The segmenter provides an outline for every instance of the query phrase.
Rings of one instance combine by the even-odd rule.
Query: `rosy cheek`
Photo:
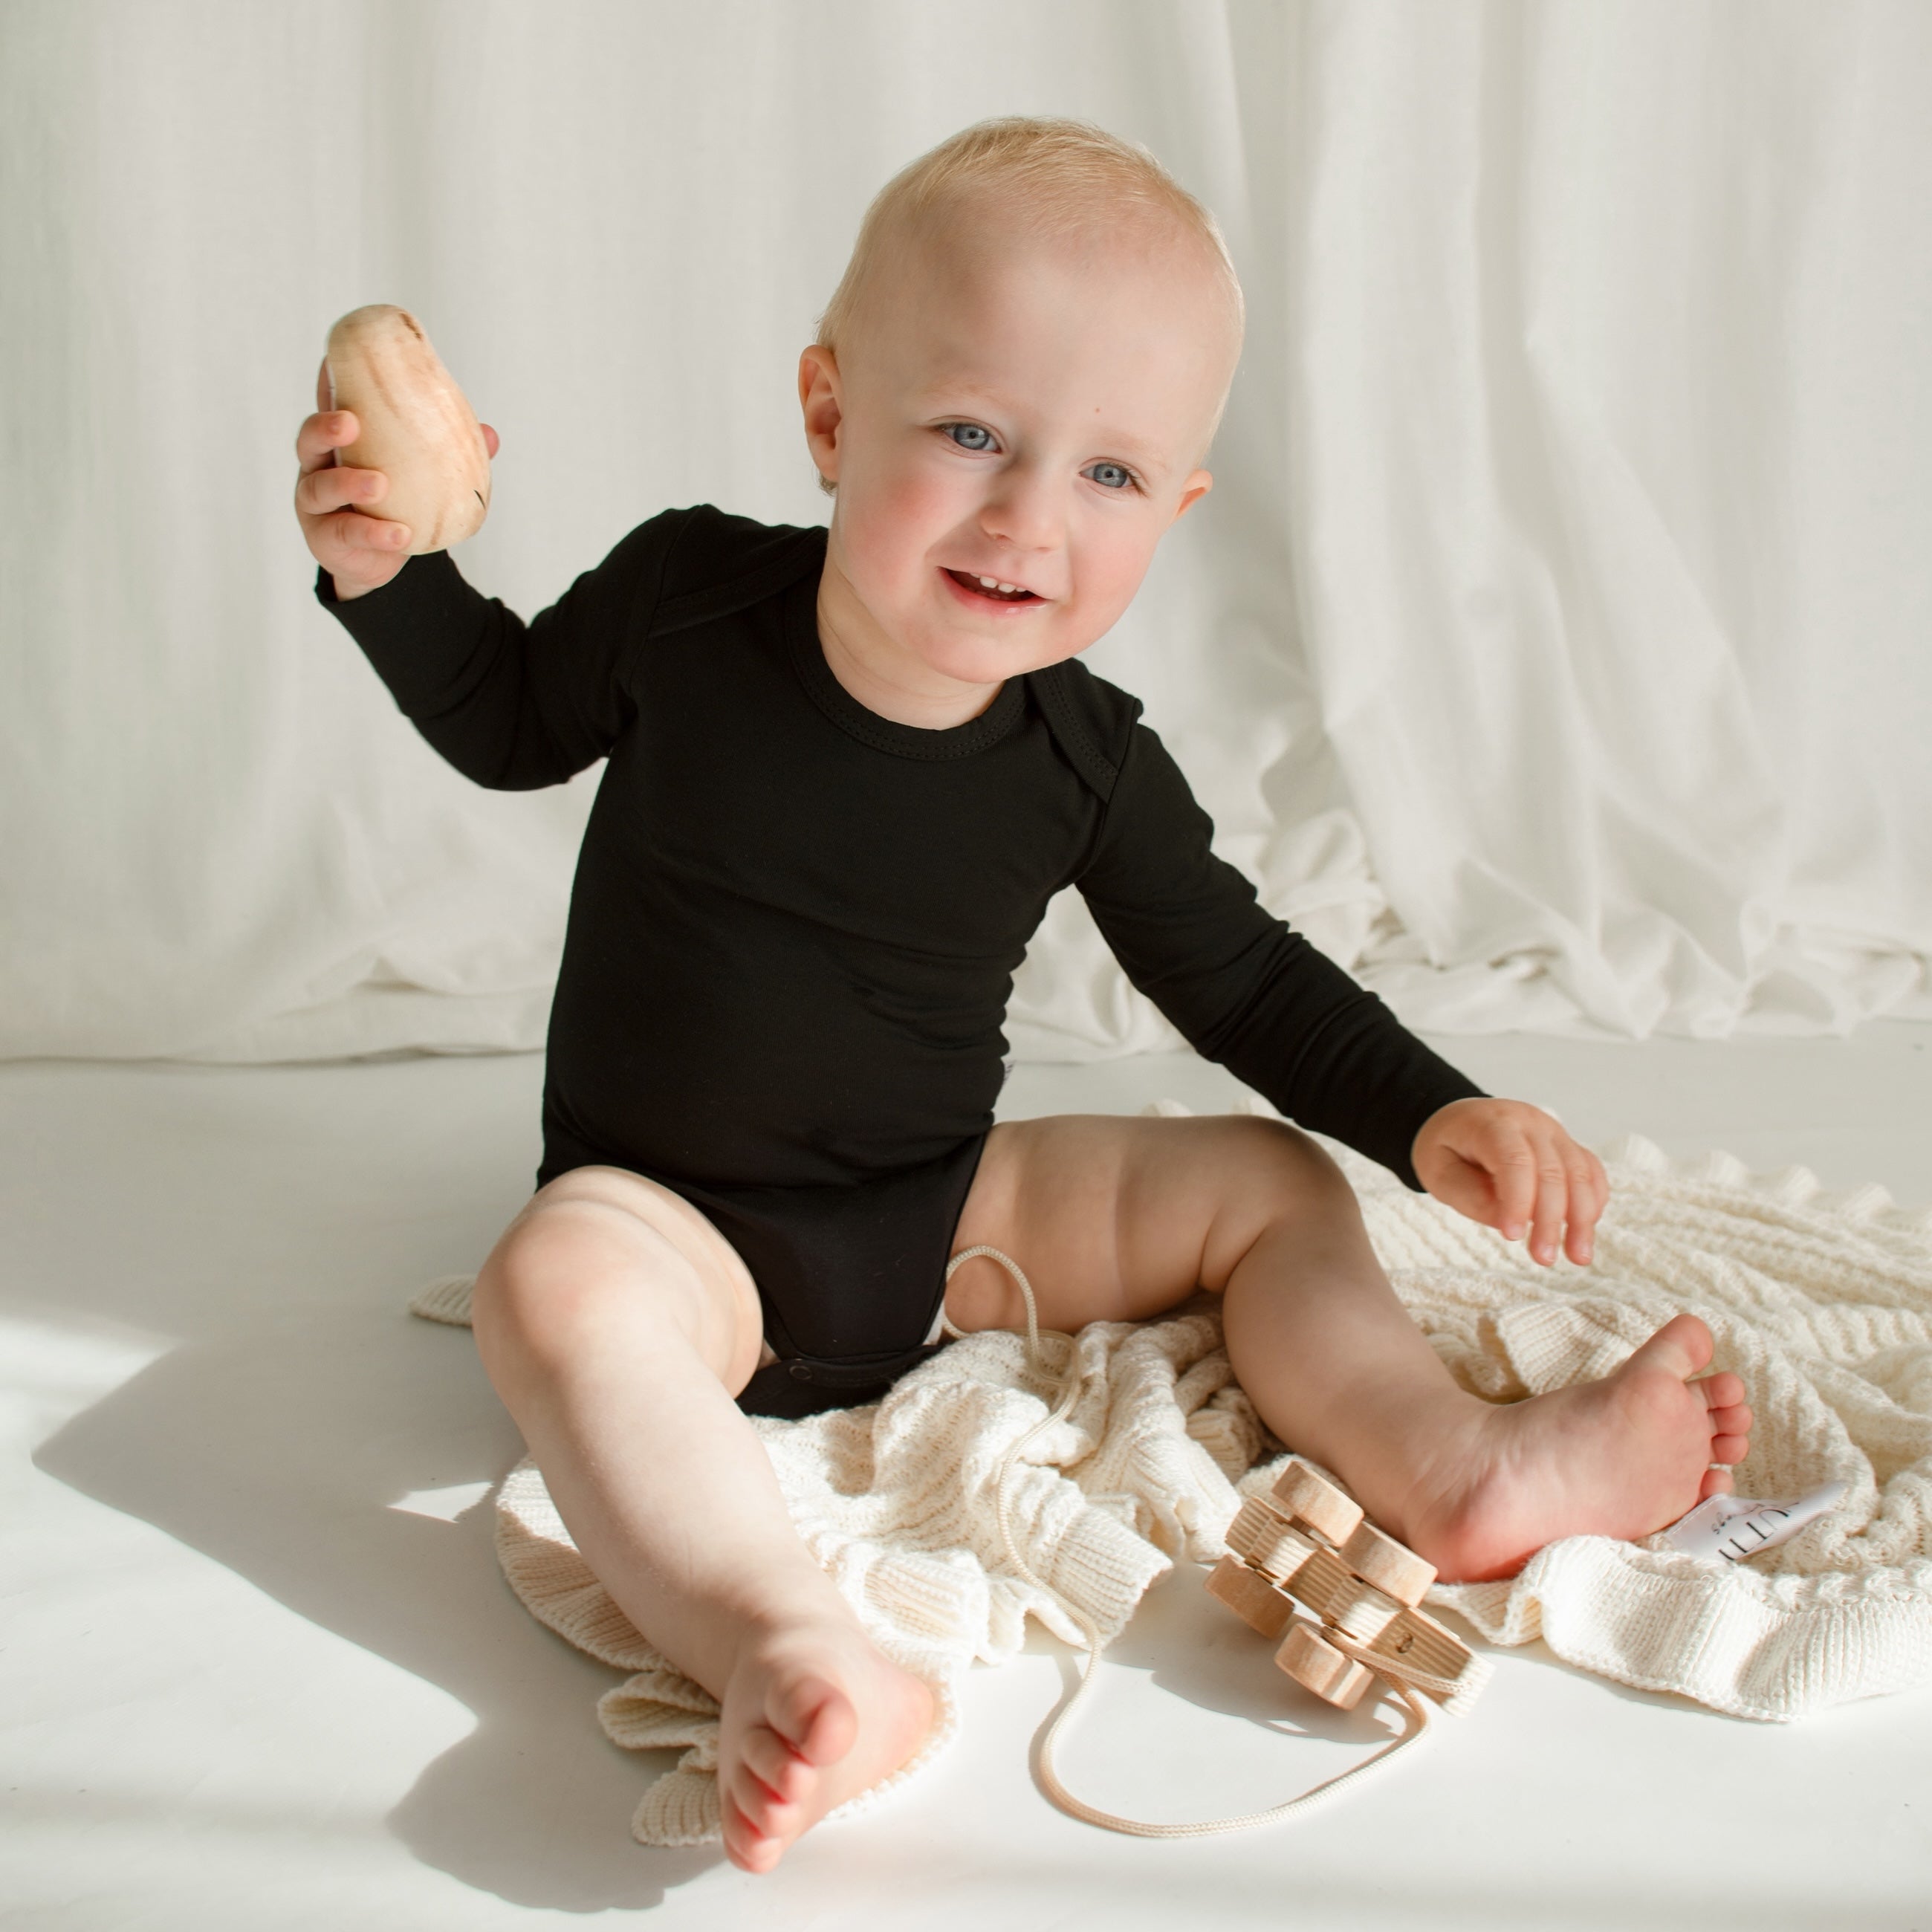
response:
[[[880,577],[923,573],[926,554],[951,526],[955,518],[944,482],[909,467],[872,476],[855,512],[846,536],[848,550],[854,561]]]
[[[1076,560],[1076,580],[1081,587],[1082,599],[1095,616],[1109,624],[1124,610],[1137,590],[1151,561],[1152,550],[1139,531],[1110,527],[1090,534]]]

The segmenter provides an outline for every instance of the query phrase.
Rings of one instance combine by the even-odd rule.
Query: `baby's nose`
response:
[[[1064,512],[1060,494],[1045,477],[1010,471],[1003,476],[982,509],[980,519],[982,530],[991,538],[1016,549],[1034,551],[1049,550],[1058,546],[1064,533]]]

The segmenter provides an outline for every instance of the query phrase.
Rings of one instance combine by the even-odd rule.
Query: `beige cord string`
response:
[[[1081,1630],[1087,1641],[1087,1654],[1078,1684],[1047,1723],[1039,1742],[1039,1775],[1052,1802],[1072,1816],[1118,1832],[1148,1838],[1178,1838],[1202,1837],[1280,1821],[1304,1811],[1386,1766],[1396,1754],[1429,1732],[1432,1713],[1417,1690],[1427,1689],[1446,1695],[1454,1687],[1444,1680],[1406,1667],[1398,1660],[1371,1653],[1332,1628],[1323,1629],[1324,1640],[1382,1678],[1402,1698],[1409,1716],[1402,1735],[1363,1762],[1318,1784],[1299,1797],[1263,1810],[1220,1820],[1175,1824],[1147,1822],[1106,1812],[1084,1803],[1065,1789],[1052,1766],[1054,1742],[1091,1686],[1106,1646],[1090,1618],[1036,1575],[1018,1550],[1010,1532],[1007,1507],[1008,1478],[1022,1452],[1036,1437],[1067,1415],[1082,1385],[1073,1337],[1048,1330],[1067,1346],[1057,1401],[1053,1408],[1005,1452],[996,1485],[997,1519],[1004,1551],[1013,1570],[1022,1580],[1054,1599]],[[1047,1375],[1034,1293],[1023,1270],[1004,1252],[983,1244],[961,1251],[948,1263],[946,1282],[968,1260],[984,1257],[1003,1266],[1018,1286],[1025,1307],[1029,1358],[1036,1370]],[[941,1312],[944,1331],[957,1340],[963,1335]]]

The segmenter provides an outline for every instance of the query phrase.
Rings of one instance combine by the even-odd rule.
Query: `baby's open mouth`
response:
[[[993,602],[1010,604],[1042,600],[1034,592],[1017,586],[1001,584],[996,579],[979,576],[958,570],[948,569],[946,574],[964,591]]]

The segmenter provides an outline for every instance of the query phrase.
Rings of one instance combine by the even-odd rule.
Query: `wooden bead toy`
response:
[[[1208,1576],[1207,1588],[1259,1634],[1272,1640],[1280,1638],[1293,1614],[1290,1600],[1262,1576],[1233,1556],[1223,1557]]]
[[[1226,1535],[1229,1547],[1245,1562],[1278,1587],[1286,1587],[1301,1568],[1316,1552],[1318,1546],[1312,1539],[1284,1519],[1264,1499],[1252,1498],[1244,1504]]]
[[[1282,1514],[1292,1519],[1298,1518],[1326,1542],[1338,1546],[1346,1541],[1364,1521],[1364,1510],[1331,1476],[1310,1460],[1293,1456],[1274,1486],[1273,1496]]]
[[[1450,1688],[1441,1693],[1425,1684],[1421,1688],[1452,1714],[1465,1714],[1492,1672],[1489,1660],[1477,1655],[1448,1628],[1418,1608],[1406,1610],[1368,1648],[1377,1656],[1409,1665],[1431,1677],[1448,1681]]]
[[[1291,1619],[1286,1638],[1276,1654],[1278,1666],[1303,1685],[1339,1708],[1352,1708],[1376,1681],[1371,1672],[1337,1651],[1319,1635],[1316,1626],[1298,1616]]]
[[[1366,1520],[1361,1508],[1331,1475],[1306,1458],[1292,1457],[1268,1497],[1246,1499],[1226,1534],[1230,1552],[1209,1575],[1207,1588],[1262,1636],[1281,1638],[1275,1661],[1294,1681],[1340,1708],[1353,1708],[1379,1676],[1408,1684],[1457,1715],[1467,1710],[1491,1671],[1488,1661],[1418,1606],[1436,1574],[1432,1565]],[[1293,1614],[1298,1606],[1312,1612],[1316,1622]]]
[[[1420,1602],[1436,1576],[1433,1566],[1364,1520],[1339,1546],[1339,1556],[1353,1573],[1402,1605],[1412,1608]]]

